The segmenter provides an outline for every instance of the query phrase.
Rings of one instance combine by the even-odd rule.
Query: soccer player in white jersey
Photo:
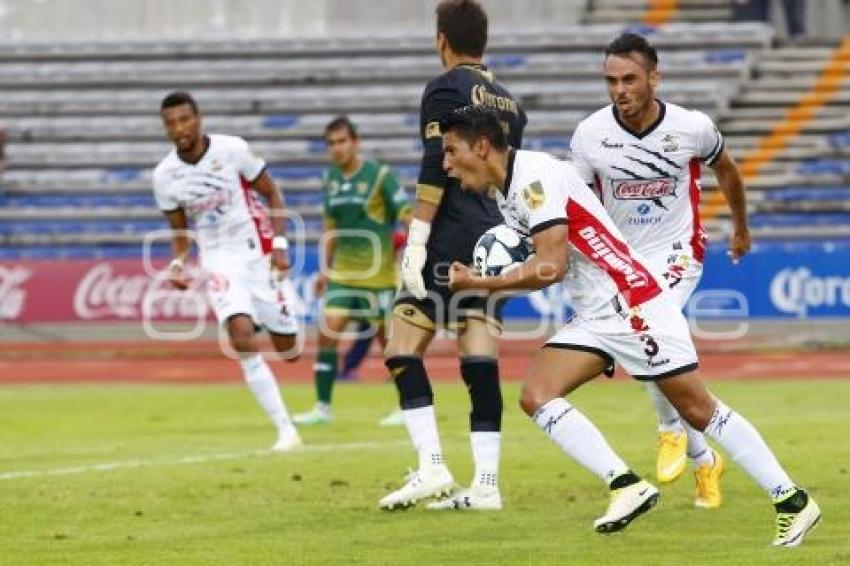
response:
[[[441,120],[445,168],[449,175],[458,179],[465,189],[480,193],[492,191],[509,226],[533,239],[535,254],[522,264],[498,277],[482,277],[457,261],[450,268],[450,287],[456,292],[471,290],[488,293],[540,289],[564,280],[573,301],[575,315],[535,356],[522,389],[520,405],[539,427],[570,456],[609,485],[612,493],[608,511],[593,523],[597,531],[604,533],[619,530],[653,507],[658,497],[658,489],[639,477],[617,456],[596,427],[563,396],[618,363],[636,379],[655,380],[664,395],[691,425],[717,441],[746,472],[772,496],[777,512],[775,546],[796,546],[821,517],[817,504],[805,491],[795,485],[754,427],[744,418],[709,393],[697,374],[698,361],[687,323],[674,297],[648,266],[646,260],[631,248],[599,201],[570,164],[545,153],[509,149],[498,118],[485,108],[471,106],[452,112]]]
[[[644,256],[652,269],[662,276],[681,309],[685,306],[701,277],[706,242],[699,212],[701,162],[715,170],[719,185],[730,206],[734,228],[729,252],[734,263],[750,249],[744,188],[736,163],[724,147],[723,137],[705,114],[657,99],[654,93],[660,79],[657,52],[641,35],[626,33],[611,42],[605,51],[604,74],[612,104],[593,113],[578,125],[571,142],[573,164],[584,181],[596,191],[609,214],[632,247]],[[689,456],[694,461],[696,486],[695,506],[705,508],[721,506],[720,476],[725,464],[720,454],[709,448],[703,435],[688,425],[652,381],[646,385],[658,415],[659,436],[656,472],[659,483],[672,482],[683,473]]]
[[[290,281],[282,277],[289,265],[284,229],[282,196],[268,172],[264,160],[252,154],[245,140],[231,135],[203,135],[200,114],[195,100],[187,92],[173,92],[163,99],[160,112],[166,134],[176,147],[156,166],[153,177],[155,200],[173,229],[172,246],[174,258],[169,267],[170,280],[176,288],[185,289],[188,282],[183,263],[192,249],[188,233],[189,221],[193,223],[208,297],[219,323],[225,327],[239,360],[247,385],[277,429],[278,438],[271,450],[285,452],[300,445],[301,441],[281,397],[275,377],[261,354],[255,334],[257,327],[264,327],[269,333],[276,350],[287,359],[297,356],[299,322],[293,309],[295,295]],[[265,198],[272,213],[270,219],[256,194]]]

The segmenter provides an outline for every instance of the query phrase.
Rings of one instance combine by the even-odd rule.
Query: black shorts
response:
[[[501,328],[502,322],[502,312],[507,298],[490,296],[471,291],[453,292],[448,288],[448,271],[451,261],[432,262],[428,261],[423,271],[423,280],[429,295],[422,299],[418,299],[405,290],[400,292],[394,303],[393,314],[416,326],[429,330],[444,327],[455,329],[463,328],[469,318],[473,318],[490,322]]]

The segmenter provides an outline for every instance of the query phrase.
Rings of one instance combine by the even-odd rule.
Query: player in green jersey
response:
[[[316,285],[317,295],[323,297],[318,340],[318,352],[314,368],[318,403],[312,410],[295,416],[294,421],[299,424],[320,424],[332,421],[331,402],[333,385],[337,375],[338,354],[337,347],[340,337],[351,320],[365,320],[373,323],[369,331],[378,333],[379,341],[384,345],[384,321],[394,299],[397,283],[395,251],[393,244],[393,231],[396,223],[409,224],[410,207],[407,195],[388,166],[360,156],[358,133],[348,117],[339,117],[330,122],[325,129],[325,139],[332,164],[324,174],[324,231],[320,246],[320,271]]]

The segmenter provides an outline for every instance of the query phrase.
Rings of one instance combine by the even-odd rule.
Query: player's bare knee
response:
[[[521,408],[528,416],[532,416],[539,408],[554,397],[547,394],[530,381],[526,381],[521,388],[519,403]]]
[[[680,415],[690,426],[699,431],[703,431],[707,427],[712,415],[714,411],[714,403],[699,399],[690,399],[676,407]]]
[[[227,322],[228,335],[232,346],[236,351],[241,353],[258,352],[258,345],[256,341],[254,324],[250,317],[243,315],[237,315],[230,318]]]

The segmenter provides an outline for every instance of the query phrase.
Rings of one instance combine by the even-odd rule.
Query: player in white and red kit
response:
[[[185,289],[187,284],[184,261],[190,252],[189,220],[193,226],[209,300],[219,322],[226,330],[239,359],[247,385],[278,431],[278,440],[271,449],[283,452],[300,445],[301,441],[282,399],[274,376],[259,350],[255,334],[259,327],[267,329],[277,352],[290,359],[297,355],[299,324],[295,311],[295,294],[290,281],[282,276],[289,267],[284,227],[282,198],[262,159],[252,154],[245,140],[234,136],[202,134],[198,105],[188,92],[174,92],[163,98],[160,115],[167,134],[176,147],[156,166],[153,176],[155,201],[166,216],[173,231],[172,242],[174,257],[169,268],[171,281],[178,288]],[[266,199],[273,214],[270,218],[258,195]]]
[[[606,50],[604,70],[607,87],[612,103],[589,116],[578,125],[571,139],[572,161],[583,180],[595,190],[609,214],[632,247],[643,255],[656,273],[661,274],[680,307],[684,307],[699,282],[703,268],[706,240],[699,213],[701,163],[712,167],[731,209],[734,229],[729,255],[736,261],[750,249],[743,183],[736,164],[724,147],[723,137],[707,115],[655,98],[655,89],[660,79],[657,53],[647,40],[636,34],[626,33],[611,42]],[[720,479],[724,466],[722,456],[710,449],[703,436],[684,421],[653,382],[646,385],[659,417],[659,446],[656,470],[658,481],[664,483],[674,481],[683,473],[689,456],[695,464],[696,495],[695,503],[698,507],[713,508],[721,505]]]
[[[507,225],[533,239],[535,254],[522,264],[497,277],[482,277],[457,261],[450,268],[450,286],[454,292],[496,292],[541,289],[563,280],[573,301],[575,316],[549,340],[533,360],[521,393],[520,405],[536,424],[571,457],[608,484],[613,494],[607,512],[593,523],[598,532],[607,533],[625,528],[633,519],[652,508],[659,497],[657,489],[639,477],[616,455],[595,426],[563,397],[617,363],[637,379],[655,381],[665,396],[691,425],[716,440],[748,474],[772,496],[777,510],[776,546],[796,546],[821,517],[818,506],[808,494],[794,484],[751,423],[710,394],[696,373],[697,357],[685,318],[673,296],[647,265],[646,260],[630,247],[599,201],[570,164],[543,153],[509,149],[498,117],[485,108],[469,106],[450,113],[439,122],[443,136],[444,168],[468,190],[482,193],[490,190],[498,202]]]

